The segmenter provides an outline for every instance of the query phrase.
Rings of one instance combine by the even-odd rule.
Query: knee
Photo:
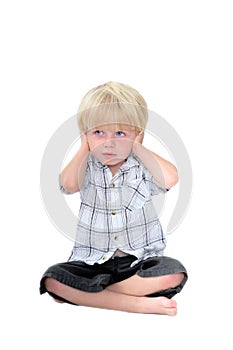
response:
[[[168,275],[166,276],[168,287],[166,288],[174,288],[181,284],[181,283],[183,280],[185,276],[184,273],[177,273],[175,274]]]
[[[56,294],[57,291],[58,293],[59,286],[59,282],[53,278],[49,277],[48,276],[44,282],[45,286],[45,287],[48,292],[52,292],[52,293]]]

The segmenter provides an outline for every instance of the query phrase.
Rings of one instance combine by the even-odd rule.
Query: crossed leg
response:
[[[170,275],[154,277],[142,277],[135,275],[123,281],[111,285],[101,292],[93,293],[82,291],[76,289],[61,283],[54,279],[49,277],[45,281],[45,285],[47,290],[75,304],[86,306],[122,311],[140,313],[147,313],[172,315],[176,315],[177,311],[176,301],[163,297],[153,297],[151,298],[144,296],[159,291],[178,286],[184,278],[184,273],[178,273]]]

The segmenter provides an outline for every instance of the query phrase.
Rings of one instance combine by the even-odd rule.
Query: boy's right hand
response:
[[[90,149],[86,134],[84,133],[82,133],[81,136],[81,146],[85,148],[89,151],[90,151]]]

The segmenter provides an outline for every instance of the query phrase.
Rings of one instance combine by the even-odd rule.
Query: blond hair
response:
[[[113,82],[109,82],[102,85],[100,85],[90,90],[82,99],[78,111],[78,124],[80,131],[84,133],[98,126],[112,123],[120,125],[128,125],[131,129],[139,131],[139,132],[144,130],[148,119],[147,105],[145,100],[136,90],[129,86],[121,83]]]

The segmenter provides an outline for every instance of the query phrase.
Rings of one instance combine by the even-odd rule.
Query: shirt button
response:
[[[113,184],[112,182],[109,186],[111,187],[109,188],[114,188],[115,186],[114,182]]]
[[[115,240],[117,241],[119,238],[118,236],[115,236],[114,239]]]
[[[116,211],[112,211],[111,213],[112,215],[116,215]]]
[[[108,260],[108,258],[109,257],[105,256],[103,258],[104,261]]]

